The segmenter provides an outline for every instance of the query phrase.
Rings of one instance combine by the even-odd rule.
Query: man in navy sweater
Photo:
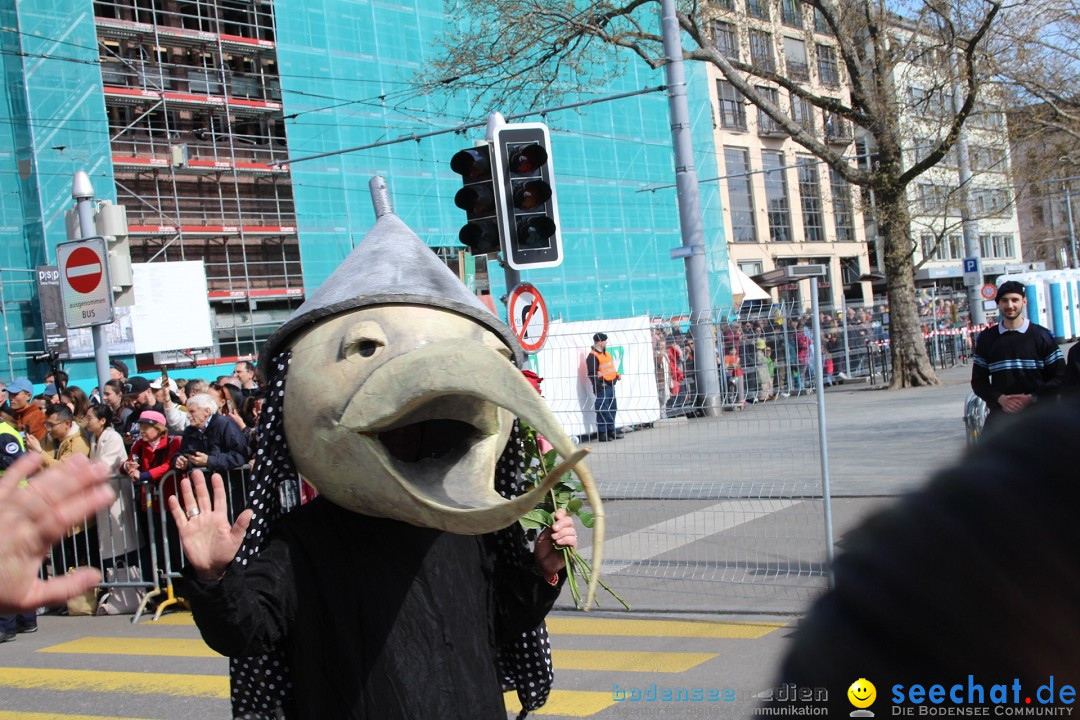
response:
[[[1002,422],[1005,415],[1018,413],[1041,397],[1055,395],[1060,391],[1065,369],[1064,357],[1049,330],[1024,318],[1026,303],[1026,287],[1017,281],[1005,281],[998,289],[996,300],[1002,320],[995,326],[989,327],[979,335],[975,345],[971,384],[973,391],[986,402],[989,410],[983,432]]]

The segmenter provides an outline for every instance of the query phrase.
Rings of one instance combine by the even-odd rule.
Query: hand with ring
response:
[[[189,478],[181,480],[180,493],[183,499],[183,507],[177,495],[168,498],[168,507],[177,526],[187,561],[194,569],[199,578],[206,581],[215,581],[221,578],[238,551],[245,535],[253,514],[251,509],[244,510],[237,518],[234,524],[229,524],[226,498],[222,477],[215,473],[212,477],[213,503],[207,489],[203,473],[195,469]]]

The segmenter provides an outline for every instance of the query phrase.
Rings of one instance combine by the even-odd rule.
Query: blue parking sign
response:
[[[978,258],[964,258],[963,262],[964,264],[964,273],[973,273],[978,272]]]

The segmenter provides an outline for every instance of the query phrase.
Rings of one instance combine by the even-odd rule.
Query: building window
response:
[[[730,11],[735,11],[735,5],[734,0],[715,0],[714,3],[717,8],[721,10]]]
[[[840,84],[840,74],[835,47],[819,44],[816,46],[818,71],[820,82],[824,85],[837,88]]]
[[[722,127],[732,129],[747,130],[746,115],[744,97],[729,82],[722,80],[717,80],[717,91],[719,100],[720,122]]]
[[[747,12],[750,17],[766,20],[770,20],[768,0],[747,0]]]
[[[923,259],[934,260],[939,259],[939,249],[936,245],[936,238],[933,234],[925,233],[920,236],[920,241]]]
[[[828,142],[832,144],[838,144],[847,145],[852,141],[853,135],[850,124],[845,120],[839,116],[829,111],[824,111],[824,119],[825,135]]]
[[[788,74],[791,78],[804,81],[809,79],[809,68],[806,54],[805,43],[801,40],[784,36],[783,42],[785,57],[785,61]]]
[[[991,105],[984,102],[977,101],[974,106],[968,121],[971,126],[984,129],[1000,130],[1004,128],[1005,124],[1004,116],[997,107]]]
[[[948,116],[951,112],[951,105],[941,89],[926,90],[917,86],[908,86],[908,99],[911,111],[916,115],[921,115],[933,118],[942,118]]]
[[[813,133],[815,128],[814,123],[814,106],[806,99],[793,95],[791,96],[792,112],[792,120],[809,132]]]
[[[752,185],[750,171],[748,150],[743,148],[724,147],[725,171],[727,176],[728,204],[732,228],[732,238],[734,242],[750,243],[757,242]]]
[[[784,25],[795,28],[802,29],[803,26],[801,0],[781,0],[781,20]]]
[[[1004,234],[1002,235],[993,235],[993,242],[995,257],[1004,258],[1014,258],[1013,237],[1011,234]]]
[[[714,43],[717,50],[725,57],[729,59],[738,61],[740,59],[738,39],[735,27],[732,23],[720,21],[713,21],[713,29]]]
[[[756,30],[750,30],[749,35],[750,52],[751,64],[757,69],[763,71],[771,72],[775,70],[775,58],[771,34],[767,32]]]
[[[758,132],[759,136],[768,137],[786,137],[787,133],[780,127],[779,123],[770,117],[762,110],[758,107]],[[765,86],[758,86],[756,89],[759,94],[770,102],[779,109],[780,107],[780,96],[777,88]]]
[[[983,257],[989,257],[1010,259],[1015,257],[1015,251],[1014,236],[1011,234],[984,234],[979,236],[980,242],[980,248]]]
[[[792,240],[789,202],[783,153],[777,152],[762,152],[763,168],[766,172],[764,181],[769,222],[770,240],[774,242],[788,242]]]
[[[824,242],[825,236],[823,222],[822,202],[817,160],[809,157],[798,157],[797,162],[798,185],[800,197],[804,230],[804,240],[808,242]]]
[[[761,261],[739,261],[737,264],[740,271],[752,278],[763,273],[763,266]]]
[[[971,170],[977,172],[994,172],[1003,173],[1007,171],[1006,158],[1004,148],[976,145],[970,145],[970,150]]]
[[[814,9],[814,31],[818,33],[829,35],[833,34],[828,24],[824,15],[816,6]]]
[[[818,278],[818,303],[824,308],[830,307],[832,303],[831,277],[832,269],[829,257],[817,257],[808,259],[810,263],[823,265],[825,269],[825,276]]]
[[[951,234],[949,237],[949,244],[952,258],[961,260],[965,258],[964,244],[962,235],[956,234]]]
[[[976,189],[971,192],[972,201],[976,214],[983,216],[1010,216],[1011,199],[1007,189]]]
[[[833,208],[833,213],[837,242],[855,242],[854,223],[854,217],[850,185],[835,169],[830,167],[830,185]]]
[[[945,186],[937,185],[929,183],[922,183],[918,184],[919,204],[920,211],[925,214],[939,213],[943,212],[947,209],[949,201],[949,188]]]

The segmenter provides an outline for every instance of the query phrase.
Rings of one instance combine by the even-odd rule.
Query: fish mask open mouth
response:
[[[509,501],[494,490],[495,467],[508,439],[515,416],[522,419],[549,439],[564,459],[578,451],[540,396],[511,361],[503,341],[473,321],[447,311],[409,306],[378,306],[327,319],[296,339],[285,403],[285,427],[291,454],[299,472],[333,503],[354,511],[463,534],[483,534],[508,526],[534,507],[557,479]]]

